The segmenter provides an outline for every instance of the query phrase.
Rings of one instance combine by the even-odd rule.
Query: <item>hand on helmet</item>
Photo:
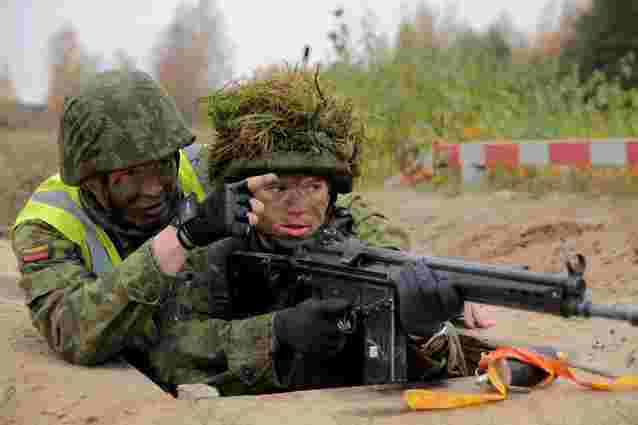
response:
[[[184,200],[179,210],[178,238],[180,242],[187,250],[199,246],[205,246],[217,240],[231,236],[246,236],[252,226],[256,225],[264,209],[264,205],[258,200],[253,197],[254,192],[276,181],[278,177],[274,174],[267,174],[248,178],[239,182],[228,184],[224,184],[223,188],[210,194],[200,204],[192,196]]]
[[[406,332],[413,335],[424,336],[431,332],[437,325],[458,315],[463,310],[463,302],[457,291],[448,281],[432,271],[424,259],[420,259],[413,263],[408,264],[400,271],[396,281],[399,299],[399,313],[401,324]]]

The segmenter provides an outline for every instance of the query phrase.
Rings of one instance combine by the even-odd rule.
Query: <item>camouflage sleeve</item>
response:
[[[411,246],[411,242],[409,234],[406,230],[393,223],[386,217],[375,209],[368,201],[364,200],[362,196],[354,193],[343,195],[339,195],[336,202],[337,207],[346,208],[350,210],[354,220],[357,237],[372,246],[386,248],[396,248],[404,250],[409,250]]]
[[[12,246],[22,274],[19,284],[25,293],[25,300],[30,310],[33,323],[45,338],[51,348],[69,362],[88,365],[102,363],[129,345],[149,344],[158,339],[158,332],[152,318],[153,314],[174,289],[174,278],[161,273],[150,251],[149,241],[144,244],[110,272],[98,278],[86,268],[80,255],[80,248],[46,223],[39,221],[31,221],[19,225],[12,234]]]
[[[161,343],[152,349],[149,356],[149,362],[160,381],[175,385],[206,382],[213,376],[223,376],[216,384],[225,395],[255,394],[280,387],[274,371],[273,351],[272,314],[263,315],[237,320],[206,319],[202,320],[195,319],[177,322],[168,336],[163,328]]]
[[[174,385],[202,382],[221,372],[224,376],[223,383],[218,385],[225,395],[257,393],[280,387],[275,375],[273,364],[273,347],[272,314],[266,314],[238,320],[226,320],[210,318],[210,287],[207,280],[202,286],[194,282],[187,288],[181,284],[176,290],[176,301],[187,310],[195,312],[188,320],[178,317],[165,317],[170,308],[164,309],[161,327],[161,342],[151,350],[148,360],[160,381]],[[185,270],[202,271],[208,268],[208,248],[189,251]],[[220,257],[225,257],[228,248],[223,248]]]

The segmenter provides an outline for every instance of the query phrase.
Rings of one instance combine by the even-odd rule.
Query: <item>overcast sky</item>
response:
[[[108,61],[116,49],[122,48],[135,58],[140,68],[150,71],[150,51],[162,30],[169,22],[179,0],[112,0],[106,1],[84,0],[0,0],[0,65],[6,58],[20,98],[29,102],[41,102],[45,97],[48,83],[47,66],[47,41],[50,34],[69,21],[75,26],[85,47],[92,54],[101,53]],[[396,28],[401,15],[401,4],[410,9],[419,2],[415,0],[394,1],[390,0],[350,0],[346,1],[328,0],[216,0],[216,4],[225,17],[227,33],[234,45],[234,67],[236,75],[248,73],[259,64],[298,60],[304,43],[309,43],[313,49],[313,60],[325,58],[330,46],[326,34],[334,22],[330,12],[338,5],[342,5],[355,23],[365,6],[373,10],[378,17],[383,29],[390,34]],[[517,27],[524,30],[534,30],[540,11],[548,0],[517,1],[513,0],[457,0],[459,17],[480,28],[494,20],[503,9],[511,14]],[[439,7],[447,0],[428,0],[429,4]],[[185,1],[194,5],[195,0]]]

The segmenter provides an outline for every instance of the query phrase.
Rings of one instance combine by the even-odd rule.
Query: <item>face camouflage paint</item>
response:
[[[259,190],[255,193],[255,197],[264,203],[265,211],[257,227],[260,232],[277,237],[290,238],[303,238],[312,234],[325,222],[329,199],[329,188],[325,178],[309,176],[285,176],[280,178],[277,183]]]
[[[129,221],[138,225],[150,224],[158,220],[169,206],[167,202],[168,195],[176,190],[177,184],[177,162],[174,156],[122,170],[114,171],[108,175],[108,190],[113,206],[124,211],[124,217]]]

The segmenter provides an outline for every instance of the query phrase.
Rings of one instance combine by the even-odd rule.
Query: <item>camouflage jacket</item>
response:
[[[219,365],[214,353],[223,353],[229,376],[237,378],[237,392],[257,391],[274,383],[271,354],[271,314],[239,320],[212,319],[210,313],[210,294],[207,286],[188,278],[189,273],[209,269],[206,249],[189,251],[183,274],[177,276],[161,273],[147,241],[131,252],[120,252],[123,260],[113,271],[98,277],[90,272],[83,262],[79,247],[43,221],[33,220],[21,224],[12,232],[12,246],[22,274],[19,284],[24,292],[34,325],[46,339],[51,348],[69,362],[87,365],[99,364],[119,354],[133,353],[136,365],[159,381],[171,384],[195,382],[211,376],[211,370],[217,371]],[[338,200],[338,204],[350,208],[361,237],[376,246],[397,246],[408,248],[408,237],[381,216],[372,213],[369,206],[358,197],[351,195]],[[201,149],[198,167],[207,167],[208,149]]]

